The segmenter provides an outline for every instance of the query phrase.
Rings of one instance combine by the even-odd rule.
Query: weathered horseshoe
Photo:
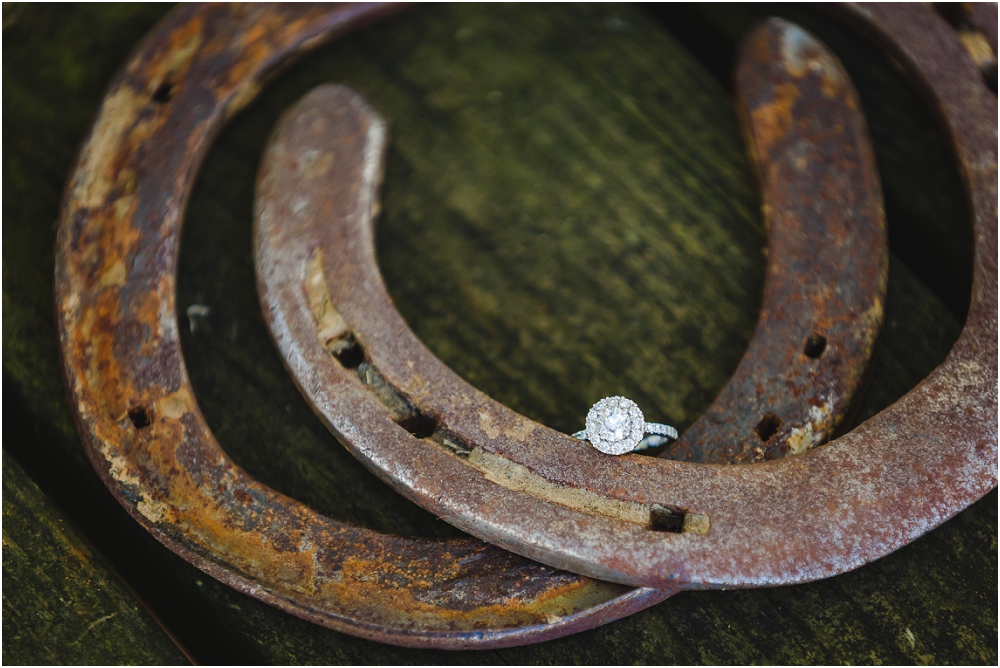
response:
[[[365,464],[396,489],[466,532],[538,561],[592,577],[655,588],[762,587],[817,579],[848,571],[904,545],[959,511],[996,485],[995,264],[982,261],[995,233],[996,209],[975,202],[978,257],[975,300],[965,332],[946,362],[900,402],[827,447],[752,466],[723,467],[634,456],[609,458],[588,445],[533,422],[476,391],[426,350],[392,306],[376,267],[371,230],[372,195],[343,205],[352,187],[373,190],[377,172],[378,124],[353,128],[366,153],[364,171],[342,175],[332,154],[305,167],[300,156],[336,131],[322,127],[307,141],[290,132],[290,145],[270,169],[265,163],[258,223],[258,268],[263,298],[274,336],[300,386],[328,424]],[[769,224],[791,233],[773,236],[763,320],[748,355],[721,397],[762,412],[772,399],[765,365],[755,365],[754,346],[760,341],[800,365],[811,326],[835,348],[849,345],[858,320],[880,319],[880,305],[847,293],[848,286],[788,270],[798,255],[773,248],[776,236],[796,251],[808,244],[821,245],[809,259],[846,269],[854,257],[868,258],[865,213],[879,208],[876,173],[848,79],[821,47],[801,30],[774,25],[745,44],[737,81],[749,120],[767,204],[777,203]],[[745,450],[734,437],[713,444],[712,411],[694,429],[699,439],[684,439],[704,453]],[[955,139],[966,163],[996,174],[995,147]],[[964,68],[966,110],[996,108],[973,69]],[[807,214],[819,214],[844,227],[844,238],[800,234]],[[830,433],[811,424],[790,427],[806,450]],[[303,104],[302,116],[319,125],[324,116],[310,106],[342,100],[332,94]],[[844,123],[829,125],[816,112],[823,105],[844,105]],[[809,313],[806,330],[781,310],[783,301]],[[821,393],[798,398],[822,414],[830,398]],[[394,423],[413,421],[423,424],[415,435]],[[760,412],[747,424],[738,424],[747,441]],[[814,197],[796,202],[796,183]],[[346,369],[366,360],[359,379]],[[901,27],[914,21],[908,13],[893,18]],[[913,38],[901,29],[897,37],[904,46]]]
[[[386,481],[405,493],[409,490],[384,470],[411,465],[438,482],[432,494],[440,499],[456,482],[441,462],[476,452],[465,436],[429,424],[449,424],[458,415],[453,401],[446,414],[430,415],[414,405],[382,377],[379,365],[363,358],[371,340],[356,325],[379,307],[393,315],[375,261],[372,227],[381,159],[387,139],[385,125],[357,95],[336,85],[317,89],[284,114],[259,169],[255,251],[259,288],[266,320],[295,381],[323,420]],[[707,460],[747,462],[806,450],[826,439],[847,412],[862,380],[881,322],[887,255],[878,179],[857,100],[848,88],[837,89],[833,102],[820,92],[822,80],[794,82],[793,94],[811,102],[787,111],[794,127],[804,119],[814,119],[808,130],[789,126],[788,135],[805,148],[783,161],[764,154],[765,171],[783,170],[784,179],[765,178],[765,200],[773,212],[769,238],[769,275],[761,320],[746,357],[724,391],[694,429],[711,437],[686,448]],[[775,72],[790,80],[788,60],[768,51],[757,60],[744,60],[743,81],[764,92],[775,88]],[[396,315],[394,322],[369,325],[408,364],[430,355]],[[800,29],[777,19],[757,33],[757,41],[780,40],[787,34],[809,42]],[[785,426],[767,440],[760,438],[756,411],[783,416]],[[829,170],[838,164],[836,188],[816,188],[816,173]],[[658,518],[638,521],[665,525],[683,520],[665,509]],[[741,412],[750,440],[734,430],[739,421],[725,414]],[[839,65],[817,52],[813,61],[829,69]],[[810,349],[818,329],[828,350]],[[822,294],[829,282],[840,286],[839,295]],[[790,159],[798,159],[809,168],[787,169]],[[774,140],[755,128],[758,142]],[[479,402],[491,400],[466,386]],[[442,504],[429,503],[431,510],[442,512]],[[342,313],[334,305],[346,304],[350,310]],[[516,504],[518,492],[505,492]]]
[[[352,274],[340,276],[341,293],[353,291],[363,284],[381,285],[375,263],[371,231],[381,159],[386,142],[386,126],[358,96],[339,86],[319,87],[283,115],[260,168],[255,244],[259,289],[266,318],[295,381],[327,424],[356,450],[376,440],[391,461],[412,461],[433,477],[438,463],[411,447],[429,420],[405,401],[363,357],[350,325],[332,304],[322,266],[324,254],[336,255]],[[816,206],[802,196],[810,190],[809,173],[792,180],[791,194],[783,198],[769,190],[766,198],[780,214],[771,228],[772,267],[809,265],[811,274],[844,285],[845,302],[872,315],[863,323],[829,318],[831,300],[804,300],[801,273],[769,281],[764,315],[749,354],[774,348],[785,333],[820,328],[835,342],[822,367],[802,350],[809,336],[793,343],[796,362],[806,370],[799,377],[804,388],[827,398],[821,424],[808,422],[816,410],[788,388],[789,379],[775,377],[787,360],[777,351],[739,370],[729,385],[745,386],[754,380],[747,368],[766,369],[778,387],[758,400],[796,425],[764,443],[771,458],[782,456],[790,446],[809,448],[828,434],[847,411],[863,375],[881,322],[881,302],[885,287],[886,247],[877,176],[864,132],[846,141],[849,152],[861,146],[860,167],[844,190],[862,193],[855,212],[861,224],[849,225],[842,214],[804,215],[798,210]],[[863,122],[849,95],[840,106],[821,102],[808,111],[831,127],[841,123],[863,130]],[[750,461],[761,456],[763,449],[746,447],[742,451],[704,452],[702,456],[720,461]],[[819,256],[803,247],[814,237],[839,240]],[[842,247],[851,247],[862,260],[845,268],[835,262]],[[438,448],[457,449],[460,444],[439,432],[428,437]],[[529,561],[518,569],[531,579],[550,577]],[[722,440],[728,436],[733,422],[720,421],[714,429]],[[798,29],[778,21],[769,29],[776,35]],[[448,547],[448,541],[425,547],[429,555]],[[415,345],[413,337],[396,343],[402,351]],[[796,443],[796,434],[807,434],[814,439]],[[722,412],[717,404],[706,416]],[[666,514],[660,522],[677,521]],[[749,75],[765,82],[758,71]]]
[[[253,98],[262,79],[290,57],[393,10],[386,6],[254,7],[228,6],[182,6],[157,26],[111,86],[68,187],[57,242],[57,307],[64,368],[78,427],[96,470],[127,511],[169,548],[220,581],[289,612],[340,631],[401,645],[458,648],[522,644],[557,637],[622,617],[665,598],[670,592],[636,590],[562,573],[473,540],[457,540],[428,550],[435,542],[388,536],[326,518],[254,481],[222,452],[197,407],[181,356],[174,301],[175,272],[182,212],[198,166],[216,132],[229,115]]]

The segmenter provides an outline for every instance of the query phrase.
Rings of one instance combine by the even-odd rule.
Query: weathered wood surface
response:
[[[280,77],[218,138],[191,201],[181,257],[178,303],[183,328],[188,304],[207,304],[212,312],[184,336],[185,353],[200,405],[226,451],[262,481],[331,515],[385,531],[422,536],[454,535],[456,530],[389,492],[328,435],[293,387],[266,333],[254,288],[250,235],[254,176],[267,135],[280,112],[316,84],[334,80],[357,88],[389,120],[392,136],[377,243],[387,284],[400,310],[425,343],[467,380],[515,409],[561,430],[576,430],[594,399],[619,392],[635,398],[651,417],[689,425],[720,389],[746,347],[759,307],[764,241],[755,189],[726,88],[657,21],[639,9],[622,6],[450,6],[417,8],[310,57]],[[118,507],[85,461],[63,398],[52,313],[52,225],[69,163],[112,73],[163,8],[98,5],[58,11],[23,5],[4,14],[4,326],[5,445],[198,661],[262,663],[841,663],[996,663],[996,492],[938,530],[879,562],[831,580],[785,589],[681,594],[645,612],[595,631],[533,647],[470,653],[415,651],[368,643],[302,622],[213,582],[155,542]],[[926,276],[893,255],[882,346],[860,417],[871,415],[907,391],[940,361],[960,330],[947,290],[927,288]],[[962,225],[954,177],[925,184],[921,168],[937,162],[933,129],[918,114],[901,137],[886,121],[872,122],[880,159],[901,171],[886,181],[887,198],[905,202],[911,189],[957,213],[937,219],[939,234]],[[891,67],[875,62],[873,78],[897,82]],[[907,231],[890,206],[890,229]]]
[[[188,663],[184,655],[99,556],[92,551],[18,464],[3,452],[3,624],[3,663],[10,665],[38,663],[57,664],[174,664]]]

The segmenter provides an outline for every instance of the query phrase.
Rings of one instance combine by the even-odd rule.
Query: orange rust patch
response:
[[[147,93],[151,96],[156,88],[164,83],[178,84],[190,67],[202,43],[203,23],[201,17],[195,17],[190,21],[183,24],[173,31],[169,37],[169,47],[158,55],[148,66],[150,87]]]
[[[322,595],[337,600],[340,606],[368,611],[379,616],[403,617],[416,624],[439,627],[445,622],[450,630],[463,631],[489,628],[494,629],[532,624],[552,623],[579,610],[607,601],[619,593],[614,585],[591,580],[577,579],[568,584],[547,589],[531,600],[513,597],[503,604],[494,604],[471,609],[450,609],[431,603],[421,601],[414,596],[413,590],[420,587],[419,583],[397,588],[387,587],[373,574],[386,569],[387,563],[363,559],[352,559],[343,566],[343,581],[323,583]],[[427,588],[447,580],[439,574],[428,572]]]
[[[256,87],[250,73],[258,70],[263,62],[272,57],[275,51],[287,48],[287,42],[298,38],[308,21],[304,18],[289,22],[283,17],[269,13],[257,14],[257,23],[242,35],[242,57],[228,70],[225,84],[219,87],[220,100],[249,85]]]
[[[773,102],[765,104],[751,111],[751,118],[754,128],[754,139],[759,156],[768,153],[773,145],[785,137],[792,128],[794,119],[793,114],[793,108],[800,95],[799,89],[794,83],[784,82],[774,86],[774,93]]]

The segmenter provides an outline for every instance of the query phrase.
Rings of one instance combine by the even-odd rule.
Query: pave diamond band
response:
[[[679,435],[677,429],[672,426],[664,424],[646,422],[645,429],[647,434],[661,435],[673,440],[678,439]]]
[[[586,428],[572,435],[576,438],[589,441],[595,448],[607,454],[618,455],[644,449],[664,442],[662,438],[653,443],[653,439],[645,438],[646,434],[673,439],[678,439],[678,432],[674,427],[663,424],[646,422],[641,411],[635,402],[619,395],[599,400],[590,410],[586,419]]]

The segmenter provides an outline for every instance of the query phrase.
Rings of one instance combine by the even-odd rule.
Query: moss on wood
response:
[[[189,662],[164,631],[119,580],[100,556],[96,555],[17,463],[3,452],[3,663],[8,664],[184,664]]]

